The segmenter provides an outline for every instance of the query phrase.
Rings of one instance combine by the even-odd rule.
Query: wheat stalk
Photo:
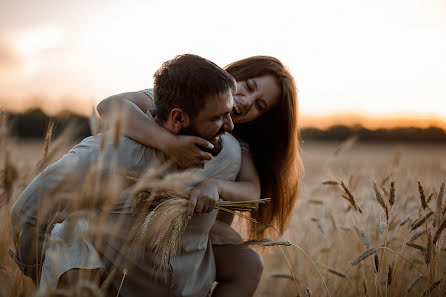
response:
[[[427,214],[421,219],[417,221],[412,224],[411,229],[413,231],[420,227],[425,222],[430,218],[430,215],[431,217],[433,213],[432,211]]]
[[[331,297],[331,295],[327,285],[323,276],[320,270],[316,264],[313,260],[299,245],[292,243],[288,241],[273,241],[269,239],[259,239],[257,240],[251,240],[244,243],[244,245],[250,245],[271,246],[293,246],[297,248],[309,259],[312,264],[316,269],[327,291],[328,296]]]
[[[354,198],[354,197],[351,192],[343,182],[341,182],[341,186],[345,193],[346,193],[346,197],[345,195],[341,196],[343,197],[348,201],[349,201],[353,208],[358,211],[362,214],[362,210],[361,209],[357,204]]]
[[[419,250],[423,252],[423,254],[426,250],[426,248],[420,245],[410,242],[409,242],[405,244],[411,247]]]
[[[378,273],[379,271],[379,258],[377,254],[375,254],[374,257],[374,263],[375,273]]]
[[[336,181],[333,181],[330,180],[322,182],[323,185],[336,185],[340,184]]]
[[[442,279],[441,279],[437,281],[428,288],[421,296],[424,297],[429,295],[437,288],[440,283],[441,283]]]
[[[371,247],[370,241],[368,237],[364,231],[362,230],[360,230],[360,235],[361,233],[362,238],[367,249],[370,249],[370,245]]]
[[[123,276],[117,292],[116,297],[118,297],[123,284],[125,278],[128,272],[128,271],[125,267],[123,270]]]
[[[425,229],[418,231],[412,235],[410,239],[409,238],[409,242],[412,242],[418,238],[426,233],[426,229]]]
[[[377,200],[384,210],[386,215],[387,223],[389,220],[389,211],[387,205],[386,205],[382,196],[378,188],[378,187],[374,181],[374,187],[375,195],[377,199]]]
[[[48,125],[47,131],[45,136],[44,149],[44,155],[43,159],[46,164],[46,162],[50,143],[53,136],[53,132],[54,128],[55,125],[53,121],[50,121]]]
[[[359,263],[368,257],[376,253],[378,249],[376,248],[373,248],[369,249],[358,257],[358,258],[351,263],[353,265],[355,265]]]
[[[312,293],[313,294],[310,288],[309,289],[307,286],[306,291],[308,297],[312,297]]]
[[[395,201],[395,184],[392,180],[391,184],[389,198],[389,203],[391,207],[394,205]]]
[[[439,192],[437,196],[436,211],[436,221],[437,225],[439,225],[441,220],[442,214],[442,210],[443,208],[442,203],[443,205],[442,200],[444,193],[445,188],[445,184],[444,181],[441,185]]]
[[[294,280],[292,275],[285,274],[281,273],[275,273],[277,274],[272,274],[271,277],[278,278],[282,278],[292,280]]]
[[[242,244],[245,245],[250,245],[269,246],[288,246],[293,245],[288,241],[274,241],[270,239],[266,239],[264,238],[262,239],[258,239],[246,241]]]
[[[364,295],[367,297],[369,296],[367,286],[365,281],[363,281]]]
[[[347,278],[347,275],[345,274],[330,268],[327,271],[342,278]]]
[[[422,277],[422,275],[417,276],[414,280],[413,278],[412,282],[409,285],[406,290],[407,293],[410,293],[414,287]]]
[[[431,259],[433,250],[432,245],[432,238],[430,232],[427,232],[427,244],[425,252],[425,260],[426,264],[429,264]]]
[[[359,138],[359,136],[357,135],[353,135],[340,144],[334,153],[334,156],[338,156],[344,152],[348,150],[356,143]]]
[[[393,277],[392,279],[393,271],[393,264],[392,264],[390,265],[389,266],[387,280],[387,285],[389,288],[392,283],[393,279]]]
[[[425,195],[423,187],[420,182],[419,180],[418,182],[418,187],[419,195],[421,203],[423,209],[426,209],[427,208],[427,204]]]
[[[445,217],[441,224],[438,228],[434,236],[433,244],[435,245],[439,238],[442,232],[446,227],[446,219]]]

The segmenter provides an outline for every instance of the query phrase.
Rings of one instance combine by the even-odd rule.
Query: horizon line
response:
[[[311,128],[326,129],[338,125],[343,125],[349,127],[360,126],[369,129],[411,127],[422,128],[437,127],[446,130],[446,118],[434,114],[430,114],[388,113],[379,114],[371,113],[349,111],[349,112],[306,113],[299,114],[299,123],[300,129]],[[67,109],[59,110],[55,112],[51,112],[43,106],[30,106],[25,110],[5,108],[1,105],[1,110],[15,114],[24,114],[29,111],[39,109],[48,116],[59,116],[68,113],[70,113],[81,116],[88,117],[92,114],[92,109],[87,113],[85,110]],[[94,108],[93,104],[90,108]]]

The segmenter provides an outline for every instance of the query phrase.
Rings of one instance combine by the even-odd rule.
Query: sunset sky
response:
[[[322,115],[341,114],[361,114],[358,118],[365,116],[402,118],[410,115],[421,119],[446,120],[446,0],[368,0],[246,1],[236,0],[214,1],[167,1],[61,1],[43,0],[37,1],[8,0],[0,2],[0,103],[3,108],[16,111],[39,105],[52,114],[64,108],[86,113],[102,98],[121,92],[138,90],[152,86],[152,75],[162,62],[178,54],[193,53],[203,56],[222,66],[239,59],[258,54],[276,56],[290,68],[298,83],[300,111],[304,118],[311,119]]]

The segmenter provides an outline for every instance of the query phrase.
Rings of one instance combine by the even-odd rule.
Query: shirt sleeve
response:
[[[146,89],[140,91],[151,97],[152,98],[154,98],[153,89],[154,88],[150,88]]]
[[[149,88],[147,89],[141,90],[141,92],[145,93],[147,95],[153,99],[154,99],[154,95],[153,88]],[[154,109],[150,110],[151,109],[147,110],[146,115],[153,120],[154,119],[153,116],[155,114],[155,110]]]

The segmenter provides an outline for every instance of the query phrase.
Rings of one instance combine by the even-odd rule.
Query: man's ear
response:
[[[171,126],[175,133],[178,133],[188,126],[190,121],[189,117],[186,112],[179,108],[175,108],[170,111],[169,116],[169,120],[171,124]]]

